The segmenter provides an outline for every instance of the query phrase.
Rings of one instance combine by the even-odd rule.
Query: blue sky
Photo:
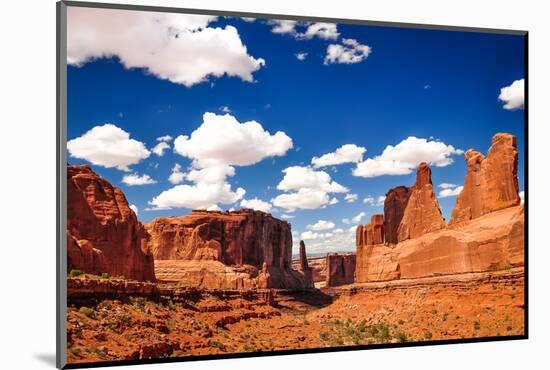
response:
[[[523,36],[350,25],[298,24],[225,18],[210,19],[197,26],[187,19],[166,20],[159,15],[141,31],[116,29],[128,25],[109,23],[100,11],[118,12],[133,22],[149,22],[147,18],[128,11],[68,9],[68,131],[69,149],[68,162],[76,164],[95,162],[92,169],[125,192],[129,202],[137,207],[139,220],[148,221],[159,216],[188,214],[189,208],[154,209],[167,204],[197,204],[188,198],[206,183],[228,184],[231,188],[218,198],[232,203],[216,203],[221,209],[240,208],[242,200],[260,199],[275,217],[288,216],[297,242],[303,235],[310,251],[354,250],[353,218],[364,212],[361,223],[367,222],[372,213],[383,213],[378,198],[395,185],[413,185],[414,169],[410,174],[372,176],[372,171],[352,174],[358,163],[380,155],[388,145],[396,146],[412,136],[425,141],[407,141],[388,156],[408,163],[424,156],[433,157],[432,178],[437,193],[443,183],[462,185],[466,170],[461,150],[472,148],[485,153],[495,132],[510,132],[518,137],[520,191],[523,187],[524,125],[523,97],[524,45]],[[247,121],[256,121],[262,129],[256,146],[243,145],[238,136],[216,133],[216,122],[248,133]],[[344,163],[314,168],[311,158],[323,156],[346,144],[355,144]],[[314,189],[319,205],[309,204],[310,209],[290,208],[280,197]],[[189,172],[214,169],[218,172],[215,180],[186,178]],[[443,215],[449,219],[456,196],[438,198]],[[161,157],[151,151],[159,142],[157,138],[168,135],[172,137]],[[133,174],[142,179],[147,174],[150,184],[129,186],[122,177]],[[105,142],[102,133],[127,133],[130,137],[114,143]],[[180,165],[183,178],[176,184],[168,180],[176,163]],[[234,160],[212,160],[224,148]],[[131,165],[126,166],[104,159],[110,153]],[[159,194],[179,186],[162,201],[153,201]],[[288,167],[300,167],[286,177],[285,185],[280,186]],[[95,28],[109,30],[90,37],[88,31]],[[417,154],[414,149],[426,146],[427,153]],[[195,138],[191,135],[201,126],[205,129]],[[400,172],[407,172],[410,165],[399,165]],[[84,135],[95,127],[101,128],[89,136]],[[92,138],[92,151],[86,144]]]

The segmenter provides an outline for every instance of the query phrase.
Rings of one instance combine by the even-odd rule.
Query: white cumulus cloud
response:
[[[268,202],[263,201],[257,198],[252,198],[254,199],[246,200],[248,199],[243,199],[240,204],[242,208],[247,208],[265,212],[268,213],[272,210],[272,205]]]
[[[305,60],[308,54],[307,52],[298,52],[300,53],[296,53],[295,55],[298,60],[303,61]]]
[[[347,203],[352,203],[358,200],[358,195],[356,194],[346,194],[345,198],[344,198]]]
[[[335,181],[333,181],[328,173],[324,171],[318,171],[309,167],[297,166],[292,166],[283,170],[284,176],[282,181],[278,184],[277,189],[285,191],[307,189],[323,191],[329,193],[347,193],[349,190]]]
[[[168,179],[172,184],[177,184],[181,183],[184,179],[186,174],[181,171],[181,167],[180,165],[176,163],[172,169],[172,171]]]
[[[451,197],[459,195],[462,190],[463,190],[463,186],[459,186],[455,184],[447,183],[442,183],[437,186],[441,189],[438,194],[438,197],[441,198]]]
[[[325,220],[318,220],[316,223],[307,225],[308,230],[319,231],[334,229],[335,225],[333,222]]]
[[[279,131],[272,135],[263,128],[261,124],[255,121],[241,123],[233,116],[228,114],[222,115],[208,112],[203,115],[203,123],[190,136],[180,135],[174,140],[174,149],[176,153],[195,160],[198,168],[203,168],[218,164],[245,166],[257,163],[265,158],[284,155],[293,145],[291,138],[283,132]]]
[[[354,144],[346,144],[338,148],[337,148],[335,152],[325,154],[320,157],[313,157],[311,162],[314,168],[318,168],[327,166],[343,164],[344,163],[355,163],[363,161],[363,155],[366,151],[366,148],[358,146]]]
[[[287,211],[291,212],[297,209],[317,209],[328,204],[330,200],[328,195],[325,191],[306,189],[302,189],[296,192],[294,192],[281,194],[272,199],[271,201],[275,206],[286,209]]]
[[[422,162],[426,162],[433,166],[440,167],[444,167],[453,163],[452,155],[463,154],[463,150],[457,149],[440,141],[418,138],[411,136],[394,146],[388,145],[384,150],[381,155],[366,159],[365,161],[358,163],[356,168],[352,172],[354,176],[365,177],[375,177],[385,175],[404,175],[409,174]]]
[[[348,218],[343,218],[342,221],[345,224],[356,224],[360,223],[362,219],[366,214],[365,212],[360,212],[360,213],[350,219]]]
[[[500,93],[498,97],[499,100],[505,103],[503,107],[504,109],[509,110],[523,109],[524,105],[524,96],[525,88],[524,79],[519,80],[515,80],[511,85],[504,87],[500,89]]]
[[[135,174],[130,174],[124,175],[121,182],[129,186],[136,186],[154,184],[156,183],[156,181],[146,174],[140,175],[137,173],[133,173]]]
[[[277,34],[288,34],[299,40],[307,40],[315,38],[315,37],[326,40],[336,40],[339,36],[336,24],[332,23],[317,22],[313,23],[309,22],[301,22],[289,20],[271,20],[267,23],[272,26],[271,32]],[[299,29],[303,31],[298,31]]]
[[[155,146],[151,149],[152,152],[158,156],[161,157],[164,155],[164,151],[170,148],[170,146],[167,142],[163,141],[161,141]]]
[[[132,204],[128,207],[136,214],[137,217],[138,213],[138,207],[136,205]]]
[[[355,233],[356,227],[354,226],[348,230],[336,229],[331,232],[316,232],[309,230],[303,232],[299,234],[300,238],[294,237],[294,251],[298,251],[299,247],[299,240],[301,239],[306,242],[306,248],[309,253],[318,253],[337,252],[348,251],[352,252],[356,250],[355,243]]]
[[[204,113],[202,123],[190,136],[180,135],[174,141],[174,151],[179,154],[192,160],[191,165],[187,172],[182,172],[181,167],[177,164],[173,169],[169,179],[174,185],[186,180],[194,184],[181,184],[163,192],[152,200],[149,204],[155,209],[178,208],[190,208],[213,209],[221,204],[232,204],[242,199],[245,193],[245,189],[239,188],[234,191],[226,179],[235,175],[235,166],[249,166],[269,157],[282,156],[292,147],[292,140],[283,132],[278,132],[272,135],[261,126],[258,122],[252,121],[241,123],[234,117],[228,114],[222,115],[217,115],[213,113]],[[259,200],[243,200],[242,207],[246,204],[253,205],[267,209]]]
[[[327,48],[326,55],[324,61],[325,64],[352,64],[361,62],[369,56],[372,50],[370,46],[361,44],[356,39],[343,39],[341,44],[330,44]]]
[[[293,34],[297,31],[295,30],[297,23],[297,21],[287,20],[277,20],[273,19],[275,20],[271,20],[267,23],[272,26],[271,31],[272,33],[279,34]]]
[[[178,208],[201,209],[207,209],[219,204],[232,204],[238,201],[245,195],[246,191],[242,188],[237,188],[234,192],[231,188],[231,184],[225,183],[211,184],[207,183],[200,183],[192,185],[184,184],[174,186],[173,188],[161,192],[158,196],[153,198],[149,203],[154,209],[167,209]]]
[[[75,66],[81,66],[95,59],[116,57],[125,68],[142,68],[156,77],[189,87],[195,84],[205,81],[210,77],[235,76],[249,82],[254,81],[253,73],[265,65],[264,59],[250,56],[236,28],[232,26],[218,27],[208,27],[209,23],[215,21],[217,17],[210,16],[109,9],[77,7],[67,7],[67,64]]]
[[[335,181],[332,180],[329,174],[323,171],[317,171],[309,167],[297,166],[292,166],[283,170],[284,176],[281,182],[277,185],[277,189],[287,192],[272,199],[272,203],[277,207],[284,208],[288,211],[293,211],[297,209],[314,209],[338,203],[338,199],[329,197],[329,193],[347,193],[349,190]]]
[[[363,203],[364,203],[371,206],[383,206],[386,197],[384,196],[378,196],[376,199],[370,195],[363,199]]]
[[[173,140],[173,137],[169,135],[163,135],[165,136],[158,137],[155,139],[159,142],[169,142]]]
[[[299,39],[311,39],[315,37],[326,40],[336,40],[339,36],[336,24],[332,23],[317,22],[308,25],[305,31],[301,33],[297,33],[296,36]]]
[[[125,171],[130,171],[129,166],[138,163],[149,156],[150,152],[143,143],[130,138],[130,134],[113,124],[108,123],[101,126],[95,126],[84,134],[67,142],[67,150],[72,157],[86,160],[95,165],[110,168],[115,168]]]

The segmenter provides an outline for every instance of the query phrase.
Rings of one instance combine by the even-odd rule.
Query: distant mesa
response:
[[[150,235],[149,246],[156,260],[157,276],[160,280],[177,282],[181,285],[212,289],[248,289],[257,288],[306,289],[313,285],[309,270],[297,271],[292,269],[292,239],[290,223],[277,219],[266,213],[249,209],[243,209],[237,211],[225,212],[196,210],[185,216],[157,218],[144,225]]]
[[[93,274],[99,274],[106,273],[113,276],[123,276],[128,279],[133,279],[143,281],[155,281],[154,264],[153,256],[149,251],[147,243],[149,238],[148,234],[131,209],[122,191],[98,175],[87,165],[78,166],[67,164],[67,238],[68,270],[76,269]]]
[[[358,226],[356,230],[356,282],[380,281],[459,273],[491,271],[524,265],[524,210],[520,203],[517,170],[518,157],[516,139],[513,135],[499,133],[494,136],[487,157],[471,149],[466,152],[467,172],[464,188],[458,197],[449,225],[445,224],[434,193],[431,178],[431,170],[425,162],[418,166],[415,184],[411,187],[399,186],[387,192],[384,207],[384,215],[373,215],[369,224]]]

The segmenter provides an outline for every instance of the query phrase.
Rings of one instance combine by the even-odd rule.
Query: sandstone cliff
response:
[[[494,135],[487,157],[480,153],[471,149],[464,154],[467,166],[467,173],[463,189],[457,198],[457,203],[452,213],[451,224],[467,221],[497,210],[520,204],[517,173],[518,157],[516,137],[510,134],[501,133]]]
[[[357,247],[357,265],[356,282],[377,281],[424,277],[449,274],[500,270],[524,265],[524,206],[516,206],[487,214],[457,227],[453,226],[423,235],[417,238],[404,241],[394,245],[379,245],[367,247]]]
[[[326,277],[326,286],[333,287],[346,284],[350,284],[354,282],[354,278],[356,265],[356,255],[351,253],[344,254],[328,253],[326,257],[326,268],[327,272]]]
[[[480,153],[470,150],[465,154],[468,170],[463,191],[459,194],[450,225],[445,224],[435,197],[431,180],[431,171],[425,163],[419,165],[415,184],[411,188],[401,187],[391,189],[386,196],[383,220],[379,214],[374,216],[370,224],[357,227],[356,239],[357,251],[356,282],[393,280],[403,278],[416,278],[438,275],[501,270],[524,265],[524,208],[520,205],[517,174],[517,153],[515,137],[508,134],[498,134],[493,137],[493,143],[486,158]],[[373,225],[375,217],[382,224],[385,240],[380,241]]]
[[[149,245],[157,261],[168,260],[162,265],[173,265],[168,275],[165,270],[157,270],[158,279],[178,280],[183,284],[194,286],[212,287],[229,289],[254,287],[271,288],[302,289],[308,287],[304,274],[291,269],[292,255],[292,238],[290,224],[272,217],[271,215],[258,211],[244,209],[231,212],[206,211],[196,210],[185,216],[158,218],[144,225],[151,236]],[[175,267],[184,265],[185,269],[178,272]]]
[[[67,235],[68,269],[78,269],[95,274],[108,273],[114,276],[123,276],[128,279],[155,281],[154,261],[147,245],[148,235],[134,213],[129,207],[128,203],[122,191],[92,171],[88,165],[67,165]]]
[[[398,229],[402,219],[409,200],[410,194],[409,188],[405,186],[398,186],[388,191],[384,203],[384,221],[385,243],[395,244],[398,243]]]
[[[445,228],[446,225],[440,210],[439,205],[435,196],[431,179],[431,170],[426,163],[421,163],[417,170],[417,175],[415,184],[409,191],[410,195],[397,231],[398,242],[410,239],[416,238],[427,233]]]

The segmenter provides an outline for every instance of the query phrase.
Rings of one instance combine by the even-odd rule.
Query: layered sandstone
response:
[[[501,270],[524,265],[524,206],[515,206],[484,215],[475,220],[422,235],[418,238],[406,240],[395,245],[380,245],[357,249],[357,265],[356,282],[378,281],[435,276],[450,274]]]
[[[518,156],[516,137],[510,134],[498,133],[493,137],[491,146],[486,157],[481,153],[470,149],[465,154],[467,173],[463,189],[457,198],[456,206],[453,210],[450,225],[474,219],[491,212],[520,204],[517,172]]]
[[[326,277],[326,286],[333,287],[346,284],[350,284],[354,282],[354,278],[356,265],[356,255],[351,253],[344,254],[328,253],[326,257],[326,268],[327,272]]]
[[[156,260],[185,261],[186,269],[179,274],[181,283],[196,286],[198,280],[206,288],[212,287],[229,289],[253,287],[291,289],[301,289],[309,287],[303,274],[291,269],[292,255],[292,238],[290,224],[263,212],[246,209],[237,211],[225,212],[196,210],[185,216],[158,218],[144,225],[151,236],[149,244]],[[164,270],[158,270],[158,279],[174,279],[174,272],[173,268],[169,274],[165,274]],[[169,262],[175,265],[183,262]]]
[[[380,214],[375,214],[371,216],[371,222],[365,225],[359,225],[356,230],[356,246],[362,246],[382,244],[384,243],[384,215]]]
[[[98,175],[87,165],[78,166],[74,165],[67,165],[67,239],[68,269],[79,269],[85,272],[96,274],[107,273],[113,276],[123,276],[128,279],[132,279],[144,281],[154,281],[154,259],[147,246],[148,235],[134,213],[129,207],[128,203],[122,191]]]
[[[419,237],[423,235],[437,230],[444,229],[446,225],[440,210],[439,205],[435,196],[431,179],[431,170],[427,164],[423,162],[418,166],[416,181],[413,187],[409,189],[410,195],[397,231],[397,236],[398,242]]]

